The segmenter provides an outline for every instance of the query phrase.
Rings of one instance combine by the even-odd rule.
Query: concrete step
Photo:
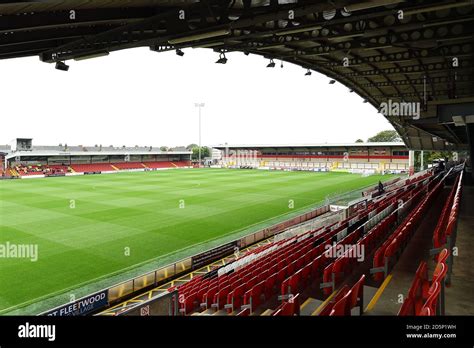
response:
[[[365,310],[376,294],[379,288],[372,286],[370,286],[364,285],[364,290],[363,288],[364,293],[363,306],[364,306],[363,310],[365,311]],[[353,313],[352,315],[359,315],[358,309],[352,309],[356,311],[356,314]]]
[[[300,315],[303,316],[310,316],[323,302],[323,301],[310,297],[300,305]]]

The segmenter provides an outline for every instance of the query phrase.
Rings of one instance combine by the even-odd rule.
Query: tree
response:
[[[447,151],[440,151],[442,152],[436,151],[431,151],[424,155],[425,161],[425,166],[427,162],[428,163],[432,163],[434,159],[443,159],[448,158],[450,161],[453,157],[453,152]]]
[[[164,146],[161,146],[160,149],[162,151],[168,151],[168,147]]]
[[[365,142],[361,139],[358,139],[354,142],[357,143],[362,143]]]
[[[454,152],[448,151],[424,151],[423,154],[423,160],[424,168],[427,168],[428,164],[432,164],[434,160],[443,159],[453,160],[454,154]],[[415,168],[420,168],[421,166],[421,151],[415,151],[414,156],[414,162]],[[465,157],[467,156],[462,156]]]
[[[187,151],[188,149],[188,151],[193,149],[194,148],[199,146],[196,144],[191,144],[187,146],[186,149]]]
[[[201,159],[203,159],[206,157],[210,157],[210,148],[206,147],[201,147]],[[198,146],[194,146],[196,147],[192,148],[192,160],[198,160],[199,158],[199,148]]]
[[[398,133],[394,130],[385,130],[378,133],[374,136],[368,139],[367,142],[399,142],[402,140]]]

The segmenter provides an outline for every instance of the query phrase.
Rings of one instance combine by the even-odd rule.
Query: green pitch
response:
[[[357,174],[205,169],[197,169],[97,175],[26,180],[0,180],[0,245],[15,244],[38,245],[37,262],[24,258],[0,258],[0,314],[59,293],[89,284],[89,291],[99,290],[97,280],[106,278],[112,274],[122,274],[126,270],[166,256],[176,256],[178,251],[186,250],[187,257],[208,248],[203,243],[225,236],[234,238],[249,233],[249,227],[260,227],[262,223],[284,219],[286,214],[301,210],[321,201],[329,194],[354,190],[377,182],[383,178],[377,175],[366,177]],[[294,209],[289,208],[290,199],[294,202]]]

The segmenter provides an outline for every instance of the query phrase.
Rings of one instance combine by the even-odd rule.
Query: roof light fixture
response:
[[[226,57],[224,52],[221,52],[219,56],[219,59],[214,63],[219,64],[226,64],[228,60]]]

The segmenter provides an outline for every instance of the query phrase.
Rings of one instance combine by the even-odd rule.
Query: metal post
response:
[[[409,176],[412,176],[414,173],[414,152],[413,150],[409,150]]]
[[[205,106],[205,104],[203,103],[195,103],[195,107],[198,107],[199,109],[199,146],[199,160],[198,164],[200,168],[201,166],[201,108]]]
[[[425,151],[421,150],[420,155],[420,171],[423,171],[424,169],[424,152]]]
[[[201,108],[199,105],[199,168],[201,165]]]

